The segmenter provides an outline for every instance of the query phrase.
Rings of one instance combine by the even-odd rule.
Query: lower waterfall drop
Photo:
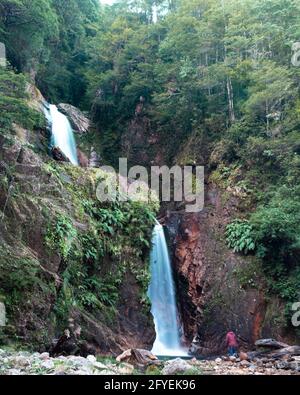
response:
[[[175,287],[170,259],[166,240],[164,232],[163,226],[157,223],[154,229],[152,243],[153,243],[151,255],[151,274],[152,276],[148,294],[152,304],[152,314],[154,318],[156,333],[156,339],[152,351],[153,354],[159,356],[188,356],[187,351],[182,346],[180,338],[180,322],[177,308]]]

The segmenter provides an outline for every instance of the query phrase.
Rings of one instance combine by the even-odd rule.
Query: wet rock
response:
[[[88,132],[91,126],[91,122],[90,121],[84,113],[77,108],[69,104],[62,103],[58,105],[58,108],[63,114],[67,116],[69,120],[74,131],[80,134],[84,134]]]
[[[191,369],[191,365],[187,362],[179,358],[176,359],[171,361],[166,362],[165,365],[164,369],[162,370],[162,374],[165,375],[175,375],[180,373],[184,373],[190,370]]]
[[[70,161],[67,157],[61,150],[59,147],[53,147],[51,152],[52,152],[53,159],[59,162],[70,162]]]

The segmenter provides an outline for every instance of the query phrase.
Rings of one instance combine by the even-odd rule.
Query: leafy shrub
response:
[[[268,204],[260,206],[256,212],[251,216],[251,224],[254,230],[255,238],[261,257],[269,257],[279,258],[290,257],[300,249],[300,186],[292,187],[284,186],[269,195],[270,200]]]
[[[62,214],[59,214],[54,225],[49,228],[47,233],[46,240],[47,245],[53,250],[58,250],[64,259],[67,259],[72,247],[73,242],[77,235],[77,232],[73,225],[72,221],[69,218]]]
[[[239,220],[235,220],[234,222],[227,226],[226,231],[226,237],[228,246],[236,252],[243,253],[247,255],[250,252],[255,250],[256,246],[253,237],[253,229],[251,224],[247,221]]]

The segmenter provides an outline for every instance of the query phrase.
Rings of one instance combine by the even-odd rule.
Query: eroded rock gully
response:
[[[186,337],[193,353],[201,356],[218,354],[225,351],[224,337],[227,331],[234,330],[238,335],[241,346],[246,350],[252,348],[256,340],[262,337],[272,337],[283,339],[288,337],[275,322],[283,308],[278,300],[269,298],[267,303],[264,291],[264,281],[260,263],[253,257],[243,257],[235,254],[227,248],[224,236],[226,226],[237,213],[239,205],[238,198],[234,196],[224,199],[224,193],[212,184],[207,184],[206,189],[206,196],[205,207],[202,212],[194,214],[188,214],[184,212],[171,211],[167,213],[165,223],[169,231],[170,241],[175,271],[177,276],[178,298]]]

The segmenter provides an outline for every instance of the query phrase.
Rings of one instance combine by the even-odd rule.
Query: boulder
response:
[[[50,356],[48,352],[44,352],[46,353],[42,353],[39,357],[41,360],[46,361],[50,359]]]
[[[270,357],[276,359],[282,358],[286,356],[300,356],[300,346],[288,346],[290,347],[283,348],[277,351],[271,352],[273,353],[268,353],[268,357]]]
[[[55,160],[59,162],[66,162],[70,163],[70,161],[66,156],[61,150],[59,147],[53,147],[52,150],[52,155],[54,159]]]
[[[257,341],[256,340],[255,346],[258,347],[276,349],[280,349],[288,347],[289,345],[286,344],[275,340],[273,339],[261,339]]]
[[[177,358],[177,359],[169,361],[166,362],[163,371],[162,370],[163,375],[175,375],[180,373],[184,373],[183,374],[190,370],[191,370],[191,365],[187,362],[186,361],[179,358]]]
[[[124,353],[120,355],[116,358],[117,362],[125,362],[130,364],[134,366],[147,366],[155,364],[160,364],[157,357],[155,356],[150,352],[146,350],[136,349],[131,349],[124,352]]]
[[[249,358],[248,354],[244,352],[240,352],[239,355],[240,362],[241,361],[248,361],[249,359]]]
[[[91,125],[91,123],[84,113],[77,108],[69,104],[62,103],[57,106],[59,110],[60,111],[67,116],[75,133],[84,134],[88,132]]]

